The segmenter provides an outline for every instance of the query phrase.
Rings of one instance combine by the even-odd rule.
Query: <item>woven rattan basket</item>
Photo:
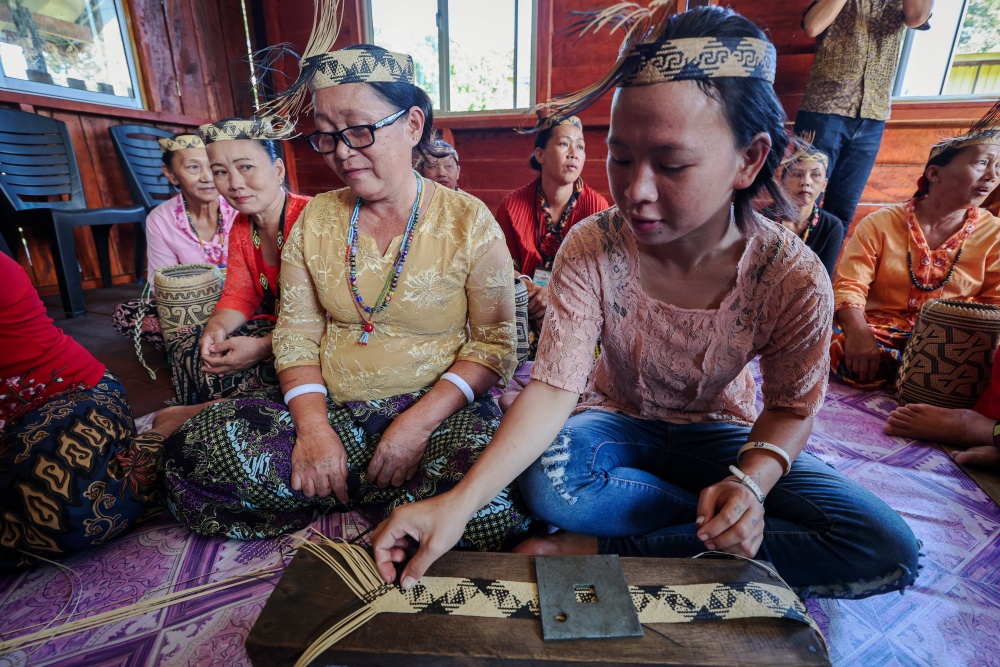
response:
[[[924,304],[911,337],[904,351],[896,383],[896,398],[902,404],[919,402],[947,408],[970,408],[975,404],[989,383],[994,356],[1000,341],[1000,307],[955,300],[935,299]]]
[[[165,340],[169,342],[173,334],[181,327],[204,324],[209,318],[221,295],[224,279],[218,268],[210,264],[186,264],[163,267],[155,271],[154,282],[156,292],[157,308],[161,329]]]

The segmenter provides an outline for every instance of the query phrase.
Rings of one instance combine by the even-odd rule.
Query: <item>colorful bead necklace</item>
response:
[[[801,238],[804,243],[808,240],[809,236],[815,231],[818,226],[819,214],[819,207],[814,204],[813,209],[812,216],[809,223],[803,233]]]
[[[223,215],[221,205],[219,208],[217,218],[217,229],[213,239],[218,235],[219,241],[218,249],[207,247],[202,240],[191,215],[186,206],[186,201],[182,194],[181,199],[182,207],[187,218],[192,233],[197,240],[207,260],[218,267],[224,272],[226,267],[225,247],[226,241],[226,237],[224,228]]]
[[[417,195],[398,251],[392,267],[379,296],[372,306],[366,305],[357,287],[356,257],[358,232],[357,221],[364,200],[358,195],[349,224],[346,256],[345,260],[348,271],[349,286],[354,297],[355,304],[363,320],[363,331],[357,344],[364,346],[368,344],[369,335],[374,331],[373,317],[388,307],[398,283],[413,238],[423,194],[423,180],[414,170],[417,181]]]
[[[965,242],[974,227],[971,223],[975,222],[978,217],[978,209],[973,207],[967,211],[963,224],[965,235],[958,247],[958,251],[950,269],[942,281],[936,285],[924,283],[918,279],[913,269],[912,253],[908,248],[907,259],[908,270],[912,283],[919,291],[930,292],[942,289],[951,279],[961,258]],[[907,206],[907,225],[912,229],[918,225],[915,216],[914,203],[911,199]]]
[[[263,290],[265,311],[276,315],[278,311],[278,300],[280,296],[280,287],[271,285],[266,276],[264,269],[266,265],[261,248],[261,240],[256,221],[250,216],[252,228],[251,237],[259,275],[258,280]],[[284,241],[284,233],[288,203],[288,195],[284,192],[284,200],[279,222],[276,243],[278,254],[278,264],[280,267],[280,259]]]

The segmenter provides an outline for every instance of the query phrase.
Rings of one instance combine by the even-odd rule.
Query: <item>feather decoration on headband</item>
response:
[[[667,20],[676,13],[677,0],[653,0],[645,7],[633,2],[621,2],[598,11],[577,12],[582,17],[568,28],[582,37],[589,31],[596,32],[610,25],[612,33],[626,25],[626,32],[615,63],[607,73],[593,84],[573,94],[562,96],[536,106],[535,110],[540,119],[533,130],[538,130],[545,119],[554,116],[570,116],[587,107],[614,87],[638,66],[639,61],[631,52],[634,46],[647,43],[655,43],[657,36],[662,33]]]
[[[333,47],[339,35],[343,16],[343,6],[340,0],[315,0],[313,24],[306,47],[299,61],[300,73],[291,87],[275,95],[273,99],[261,105],[257,114],[290,119],[309,111],[312,105],[309,85],[323,58]],[[279,45],[262,50],[266,61],[271,66],[283,56],[295,54],[285,45]]]
[[[1000,145],[1000,100],[998,100],[984,116],[971,126],[968,132],[956,137],[944,139],[931,148],[928,161],[948,151],[957,150],[967,146],[984,144],[995,145]]]

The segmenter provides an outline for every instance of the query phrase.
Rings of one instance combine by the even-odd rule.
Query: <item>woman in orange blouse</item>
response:
[[[179,331],[167,345],[175,391],[182,404],[196,404],[278,383],[273,361],[272,335],[279,302],[278,278],[282,245],[310,198],[287,193],[283,188],[285,166],[277,155],[272,138],[275,134],[269,124],[259,120],[230,119],[203,126],[198,130],[205,144],[217,189],[239,212],[231,230],[229,261],[223,294],[206,325]]]
[[[844,249],[833,284],[836,307],[835,325],[831,346],[831,370],[851,386],[876,390],[895,377],[901,356],[923,304],[931,299],[948,298],[1000,305],[1000,219],[980,207],[998,184],[997,146],[985,142],[954,147],[954,143],[935,147],[919,181],[916,196],[906,203],[885,207],[864,218]]]

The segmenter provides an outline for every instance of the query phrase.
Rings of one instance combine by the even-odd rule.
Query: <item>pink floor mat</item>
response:
[[[1000,665],[1000,508],[937,447],[885,436],[880,427],[895,402],[886,395],[861,392],[833,383],[808,448],[878,495],[903,515],[923,544],[922,570],[915,586],[903,595],[889,594],[859,601],[808,601],[808,606],[828,637],[833,664],[840,666]],[[277,563],[283,558],[276,541],[250,542],[204,538],[190,533],[166,514],[117,542],[65,561],[80,578],[71,584],[67,575],[52,565],[0,578],[0,639],[23,634],[29,627],[53,621],[66,609],[93,613]],[[244,641],[279,577],[269,576],[205,598],[0,657],[0,667],[28,665],[94,666],[161,665],[248,665]],[[317,528],[329,536],[354,537],[361,529],[347,515],[330,515],[319,520]]]

